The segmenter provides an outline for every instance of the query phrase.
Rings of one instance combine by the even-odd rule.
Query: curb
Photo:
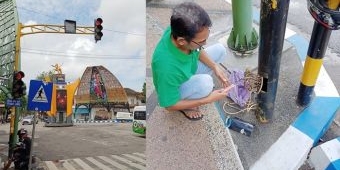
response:
[[[90,121],[83,121],[77,120],[79,121],[74,121],[75,124],[80,124],[95,123],[120,123],[124,121],[115,120],[111,120],[97,121],[92,121],[94,120]],[[132,122],[134,121],[129,121],[125,120],[124,122],[129,123],[127,122]]]
[[[315,170],[325,170],[323,169],[331,170],[340,169],[340,137],[337,138],[322,144],[312,149],[309,160],[312,166],[314,166]]]
[[[297,169],[303,164],[307,157],[311,148],[316,145],[319,140],[324,134],[330,126],[340,105],[340,98],[336,97],[315,97],[311,104],[302,111],[298,117],[273,145],[266,151],[254,165],[252,165],[250,169],[256,170],[287,169]]]

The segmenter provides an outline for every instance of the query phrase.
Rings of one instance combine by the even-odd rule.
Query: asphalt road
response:
[[[33,151],[36,156],[43,161],[49,160],[54,161],[63,159],[80,158],[94,156],[102,156],[140,152],[145,152],[145,138],[133,133],[131,128],[132,124],[131,123],[91,124],[82,124],[69,127],[44,127],[40,121],[36,127]],[[9,124],[0,126],[0,142],[3,146],[7,143],[8,139]],[[19,125],[19,127],[25,127],[29,132],[31,137],[32,125]]]

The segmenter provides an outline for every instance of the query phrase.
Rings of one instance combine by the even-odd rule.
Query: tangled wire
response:
[[[228,97],[233,101],[227,101],[223,104],[223,108],[224,112],[231,115],[236,114],[243,112],[248,112],[254,109],[256,109],[257,105],[258,104],[253,101],[253,94],[259,94],[262,88],[263,84],[263,77],[259,76],[259,75],[252,72],[248,69],[244,71],[238,70],[227,70],[225,66],[222,65],[227,71],[229,74],[229,79],[236,87],[229,92]],[[227,111],[231,109],[226,108],[230,108],[237,111]]]

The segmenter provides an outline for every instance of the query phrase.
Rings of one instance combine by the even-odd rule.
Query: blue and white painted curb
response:
[[[340,137],[337,138],[322,144],[312,149],[309,159],[310,164],[316,169],[314,170],[340,170]]]
[[[260,158],[250,169],[257,170],[264,170],[281,169],[290,170],[297,169],[303,164],[307,157],[310,150],[319,140],[326,132],[330,126],[335,116],[337,111],[340,106],[340,97],[315,97],[311,104],[303,110],[297,118],[281,136]]]
[[[112,123],[127,122],[132,122],[132,119],[131,121],[129,120],[123,120],[125,121],[117,120],[99,120],[101,121],[97,120],[96,121],[94,120],[87,121],[81,120],[76,120],[73,122],[78,124],[79,122],[79,124],[82,123],[86,124],[87,123]]]
[[[307,157],[310,150],[326,132],[330,126],[340,106],[340,99],[339,94],[334,84],[323,66],[322,66],[319,73],[317,81],[315,85],[314,90],[316,96],[309,106],[300,113],[298,117],[272,146],[252,165],[250,169],[257,170],[263,170],[282,169],[289,170],[298,169],[303,164]],[[292,30],[286,28],[285,35],[285,39],[295,47],[303,66],[304,64],[309,44],[309,41],[298,35]],[[260,23],[260,14],[258,10],[254,9],[253,12],[253,21],[258,24]],[[323,164],[316,159],[314,164]],[[225,1],[231,4],[231,0],[227,0]],[[340,164],[340,159],[335,162]],[[339,148],[337,151],[340,152]]]
[[[91,120],[91,121],[77,120],[78,121],[74,121],[74,123],[112,123],[117,121],[111,120],[97,121]]]

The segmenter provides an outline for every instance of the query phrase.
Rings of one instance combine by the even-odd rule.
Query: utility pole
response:
[[[260,122],[265,123],[269,121],[272,117],[274,110],[275,99],[276,99],[277,86],[279,78],[280,62],[282,54],[286,24],[287,20],[289,5],[289,0],[271,1],[265,0],[261,0],[260,37],[259,53],[258,66],[258,73],[263,79],[263,85],[261,91],[258,96],[258,102],[259,106],[255,113],[257,118]]]
[[[27,35],[41,33],[55,33],[66,34],[64,33],[73,34],[80,34],[95,35],[95,33],[94,26],[80,26],[76,27],[75,22],[76,21],[65,20],[65,25],[46,25],[42,24],[30,25],[23,25],[19,22],[16,33],[15,48],[15,57],[14,70],[15,72],[20,70],[21,63],[20,56],[21,51],[20,53],[21,48],[20,43],[21,45],[20,40],[22,36]],[[14,147],[18,139],[17,138],[16,132],[18,131],[18,125],[20,114],[19,109],[15,106],[14,106],[10,109],[12,110],[11,117],[10,131],[9,142],[9,152],[8,156],[10,157],[12,153]],[[71,24],[71,30],[70,27],[68,24]],[[24,30],[25,28],[25,32],[21,32]],[[95,37],[96,42],[98,41]],[[73,30],[72,28],[73,26],[74,28]]]

